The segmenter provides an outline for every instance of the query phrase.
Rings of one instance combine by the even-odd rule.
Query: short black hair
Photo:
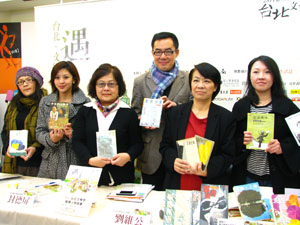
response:
[[[221,80],[221,76],[219,71],[212,65],[208,63],[204,62],[194,66],[194,68],[190,71],[189,76],[189,84],[191,89],[191,84],[193,76],[194,71],[196,70],[204,77],[213,81],[213,82],[217,87],[216,91],[214,92],[212,96],[212,100],[216,97],[220,90],[222,81]]]
[[[251,82],[251,70],[255,62],[260,61],[266,65],[266,66],[270,71],[273,77],[273,84],[271,88],[271,93],[272,97],[281,97],[286,96],[285,93],[281,76],[279,68],[275,60],[268,56],[262,55],[251,60],[248,66],[247,77],[246,89],[245,94],[253,103],[258,104],[259,102],[259,98]]]
[[[151,43],[152,50],[154,47],[154,42],[158,40],[164,39],[171,38],[174,44],[176,50],[177,48],[178,50],[179,44],[178,40],[175,34],[168,32],[159,32],[161,33],[156,33],[153,37]]]
[[[109,74],[110,73],[112,73],[114,78],[117,82],[118,85],[119,97],[123,96],[126,90],[126,85],[123,78],[121,71],[115,66],[110,65],[112,64],[104,63],[106,64],[101,64],[95,71],[92,76],[92,77],[89,82],[88,87],[88,92],[89,96],[93,98],[97,98],[96,91],[96,83],[98,79]]]

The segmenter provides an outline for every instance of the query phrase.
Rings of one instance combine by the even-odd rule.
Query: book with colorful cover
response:
[[[142,109],[142,111],[140,121],[140,126],[146,127],[146,126],[150,127],[154,127],[159,128],[160,126],[161,117],[163,104],[163,100],[162,99],[158,99],[144,98]]]
[[[253,140],[246,146],[248,150],[249,149],[260,150],[264,150],[267,148],[268,144],[274,137],[274,114],[272,113],[248,113],[247,118],[247,131],[251,131],[252,132]]]
[[[69,105],[68,103],[58,102],[52,102],[51,105],[51,109],[49,117],[48,125],[49,129],[64,129],[65,126],[68,122],[69,124]]]
[[[285,118],[287,124],[296,141],[299,147],[300,145],[300,112],[299,112]]]
[[[218,223],[218,218],[228,218],[228,186],[226,185],[218,185],[206,184],[202,184],[201,187],[201,197],[200,218],[200,225],[217,225]]]
[[[192,200],[193,194],[192,196],[192,191],[178,190],[173,190],[167,189],[165,192],[165,198],[164,219],[164,225],[180,225],[193,224]]]
[[[15,156],[25,156],[27,155],[26,148],[27,150],[28,134],[28,130],[10,130],[9,137],[9,151],[10,155]]]
[[[193,166],[197,163],[202,163],[202,169],[205,171],[209,162],[210,157],[214,146],[214,141],[195,135],[194,137],[185,139],[179,140],[175,143],[177,144],[178,157],[188,162]]]
[[[295,194],[275,194],[270,198],[272,198],[272,202],[275,216],[275,222],[277,225],[296,224],[300,224],[300,216],[299,197]]]
[[[60,204],[58,208],[60,213],[74,216],[87,217],[93,202],[95,201],[95,196],[102,170],[102,168],[90,167],[78,166],[74,165],[70,165],[68,172],[65,179],[65,183],[62,188],[60,202]]]
[[[106,132],[102,131],[100,132],[96,132],[97,146],[97,156],[105,157],[110,159],[117,154],[116,134],[116,131],[114,130],[109,130]]]
[[[123,183],[123,184],[116,186],[115,185],[115,190],[110,192],[106,197],[108,199],[121,201],[136,202],[143,202],[149,194],[154,187],[153,185],[149,184],[145,184],[127,183]]]
[[[270,220],[271,218],[269,211],[264,200],[263,200],[258,182],[254,182],[256,183],[245,184],[245,185],[234,186],[233,189],[238,201],[240,212],[242,216],[245,220],[251,221],[264,220]]]

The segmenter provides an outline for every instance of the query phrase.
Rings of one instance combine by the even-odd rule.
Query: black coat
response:
[[[208,172],[207,177],[202,177],[203,183],[216,184],[229,184],[229,177],[227,173],[228,169],[231,164],[234,151],[233,137],[234,131],[234,124],[231,123],[231,113],[226,109],[213,103],[211,103],[208,115],[207,125],[205,133],[205,138],[215,141],[214,147],[211,156],[208,166],[207,171]],[[164,133],[163,139],[160,146],[160,151],[162,155],[164,165],[166,169],[166,174],[164,184],[164,189],[180,189],[180,181],[181,175],[174,170],[174,161],[178,156],[176,146],[176,141],[185,138],[185,135],[193,102],[191,102],[180,105],[169,110],[167,114],[166,127]]]
[[[279,140],[283,153],[279,155],[275,154],[268,154],[268,160],[269,162],[271,179],[274,193],[283,193],[285,187],[296,188],[300,187],[299,171],[300,167],[300,149],[295,140],[286,123],[285,118],[292,114],[297,113],[300,109],[289,99],[284,97],[280,98],[273,98],[272,103],[272,111],[275,115],[274,138]],[[232,173],[232,185],[245,184],[245,180],[247,175],[246,166],[246,160],[250,153],[243,144],[243,139],[244,135],[243,132],[247,130],[247,113],[250,112],[250,98],[244,97],[234,105],[232,113],[236,124],[236,131],[235,135],[236,147],[236,156]]]
[[[131,161],[126,164],[122,167],[110,165],[106,165],[103,169],[100,178],[99,185],[107,185],[110,183],[109,172],[113,178],[116,185],[123,183],[134,183],[134,161],[137,156],[141,154],[143,147],[138,118],[134,110],[129,108],[119,108],[108,130],[116,130],[117,153],[125,152],[130,155]],[[88,162],[91,157],[97,156],[96,132],[98,131],[98,126],[96,112],[95,108],[83,106],[80,109],[77,114],[73,128],[73,132],[72,145],[73,149],[78,156],[81,165],[89,166]]]

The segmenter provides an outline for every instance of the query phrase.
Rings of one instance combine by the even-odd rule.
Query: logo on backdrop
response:
[[[263,0],[262,6],[260,7],[258,11],[259,11],[263,19],[265,19],[269,18],[275,20],[286,18],[287,18],[294,15],[294,14],[299,13],[300,6],[298,2],[293,0]]]
[[[63,60],[67,61],[84,60],[89,60],[90,56],[89,55],[89,42],[87,36],[87,30],[85,27],[81,27],[77,29],[63,29],[61,28],[61,24],[59,22],[55,21],[53,25],[53,34],[55,49],[54,56],[53,54],[54,59],[54,63],[56,63]]]

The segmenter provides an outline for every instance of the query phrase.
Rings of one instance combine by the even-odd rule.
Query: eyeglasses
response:
[[[113,88],[119,84],[112,82],[107,83],[103,82],[99,82],[101,83],[97,83],[96,86],[98,86],[100,88],[105,88],[106,84],[108,87],[109,88]]]
[[[27,78],[23,80],[19,80],[17,83],[18,86],[23,86],[25,82],[28,84],[29,84],[33,82],[33,78]]]
[[[162,54],[165,54],[165,56],[169,56],[173,55],[173,53],[177,50],[167,49],[164,51],[157,49],[158,50],[154,50],[153,53],[155,56],[162,56]]]

